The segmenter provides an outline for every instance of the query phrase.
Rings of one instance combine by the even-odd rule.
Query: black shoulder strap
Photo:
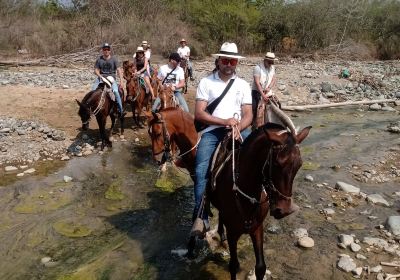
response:
[[[162,86],[164,84],[168,76],[173,72],[174,72],[177,67],[176,67],[170,72],[169,72],[163,80],[162,82]]]
[[[216,108],[220,102],[229,90],[233,83],[235,79],[231,79],[227,86],[226,87],[221,95],[210,104],[206,107],[206,111],[207,110],[209,114],[212,114],[213,112]]]

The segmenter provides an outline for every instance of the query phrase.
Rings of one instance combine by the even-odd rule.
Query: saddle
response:
[[[210,170],[209,187],[211,192],[215,191],[216,185],[216,181],[220,173],[223,168],[229,161],[232,157],[233,153],[238,154],[240,148],[236,148],[233,152],[232,147],[232,137],[229,132],[219,144],[216,149],[213,155],[212,160],[210,164]],[[235,147],[240,147],[240,142],[236,140],[235,143]],[[235,161],[237,161],[238,157],[235,157]]]

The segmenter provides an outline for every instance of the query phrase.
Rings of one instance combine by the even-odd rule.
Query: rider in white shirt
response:
[[[188,67],[189,75],[192,82],[194,80],[193,75],[193,68],[192,64],[190,60],[190,48],[186,45],[186,41],[185,39],[181,39],[180,44],[181,46],[178,48],[177,53],[180,55],[181,59],[186,59]]]

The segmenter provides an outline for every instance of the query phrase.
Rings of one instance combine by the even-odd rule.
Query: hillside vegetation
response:
[[[17,49],[25,49],[33,56],[46,56],[72,52],[97,47],[105,40],[117,46],[119,53],[132,53],[142,40],[148,40],[156,53],[166,54],[177,47],[180,38],[186,38],[194,56],[202,56],[216,51],[224,40],[238,43],[241,52],[248,54],[272,51],[291,54],[300,53],[311,53],[322,50],[337,54],[346,50],[357,51],[356,46],[363,46],[372,57],[380,59],[393,59],[400,58],[400,1],[396,0],[232,0],[110,0],[71,0],[72,5],[66,5],[67,1],[0,0],[0,53],[4,55],[17,53]]]

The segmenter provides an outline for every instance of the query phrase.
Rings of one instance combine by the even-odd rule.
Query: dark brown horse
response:
[[[77,99],[76,101],[79,105],[79,109],[78,113],[81,119],[82,123],[82,130],[87,130],[89,127],[89,122],[93,114],[96,118],[99,128],[100,137],[102,142],[101,147],[102,151],[106,145],[112,148],[112,142],[110,141],[105,129],[107,117],[110,116],[112,123],[110,131],[113,131],[115,125],[115,121],[118,116],[120,117],[121,135],[123,135],[124,131],[123,124],[124,126],[124,117],[118,114],[118,108],[116,102],[113,102],[108,94],[113,94],[111,89],[105,83],[101,83],[96,90],[88,92],[80,103]],[[124,93],[121,90],[120,92],[121,99],[123,103],[124,97]]]
[[[180,67],[183,69],[184,73],[185,84],[184,85],[183,94],[186,94],[187,92],[188,86],[189,70],[188,63],[187,59],[182,58],[180,62]]]
[[[164,164],[168,160],[170,160],[175,151],[175,145],[179,148],[180,153],[179,158],[179,166],[185,168],[189,171],[191,177],[194,178],[194,167],[196,151],[195,147],[198,139],[198,136],[193,124],[193,116],[183,110],[176,108],[168,108],[157,112],[159,113],[148,114],[148,132],[152,142],[153,159],[160,165]]]
[[[251,236],[256,259],[255,271],[257,280],[263,279],[266,269],[263,250],[263,222],[271,206],[271,215],[278,219],[282,218],[292,212],[292,187],[294,179],[302,163],[298,145],[307,137],[311,127],[304,128],[299,134],[293,135],[280,125],[268,123],[255,130],[245,141],[240,149],[235,152],[236,160],[233,175],[232,166],[232,156],[217,178],[215,191],[208,190],[208,195],[212,203],[219,211],[219,219],[226,226],[230,255],[229,271],[232,279],[236,279],[236,274],[239,268],[237,253],[237,241],[243,233]]]

